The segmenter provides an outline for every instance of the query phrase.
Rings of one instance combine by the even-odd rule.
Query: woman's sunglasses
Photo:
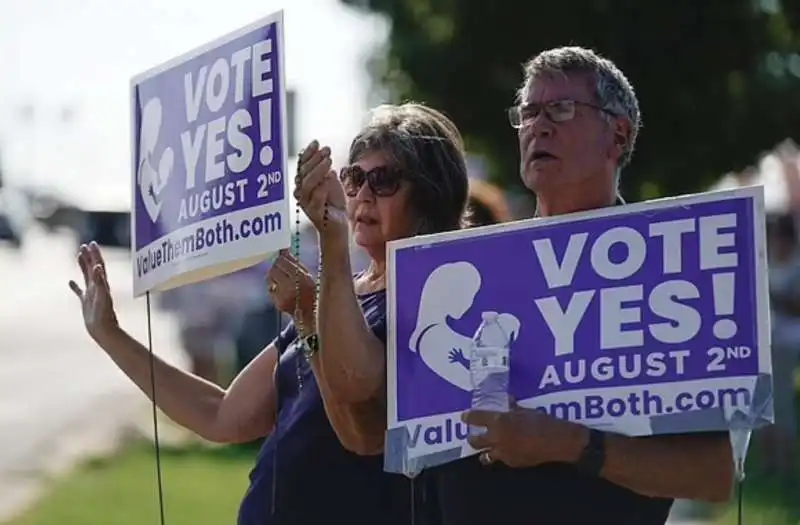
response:
[[[367,171],[364,170],[357,165],[350,165],[341,169],[339,177],[347,196],[354,198],[365,183],[376,197],[390,197],[397,193],[400,188],[403,176],[400,171],[390,166],[380,166]]]

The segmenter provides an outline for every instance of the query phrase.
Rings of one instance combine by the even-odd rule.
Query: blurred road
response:
[[[81,278],[74,258],[75,245],[70,236],[60,234],[49,235],[36,230],[31,232],[21,253],[0,243],[0,521],[33,494],[37,480],[83,455],[96,453],[102,442],[136,417],[140,417],[147,400],[85,334],[78,302],[66,285],[69,278]],[[125,252],[106,250],[108,271],[120,323],[141,341],[146,342],[147,331],[145,299],[132,299],[129,257]],[[184,364],[169,317],[162,312],[153,311],[153,335],[155,352],[175,363]]]

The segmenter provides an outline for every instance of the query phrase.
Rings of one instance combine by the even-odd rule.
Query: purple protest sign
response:
[[[140,75],[131,81],[133,204],[132,228],[134,296],[153,289],[162,290],[227,273],[255,264],[290,244],[288,187],[284,180],[287,171],[283,15],[281,11]]]
[[[614,207],[590,212],[403,240],[389,246],[389,412],[386,469],[407,474],[474,453],[465,441],[467,430],[458,417],[470,405],[472,385],[469,366],[472,338],[485,311],[501,312],[516,331],[510,350],[510,393],[522,406],[539,409],[559,418],[630,435],[726,430],[732,411],[770,402],[771,369],[764,230],[763,189],[756,187]]]

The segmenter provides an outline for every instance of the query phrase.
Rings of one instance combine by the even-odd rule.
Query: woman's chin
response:
[[[357,228],[353,230],[353,240],[355,244],[361,247],[365,247],[365,243],[369,243],[369,236],[364,234],[365,233]]]
[[[381,249],[386,244],[381,235],[377,235],[373,232],[367,232],[356,228],[353,235],[353,239],[356,245],[369,251],[376,248]]]

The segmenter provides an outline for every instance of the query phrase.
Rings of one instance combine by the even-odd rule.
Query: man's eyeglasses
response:
[[[573,119],[576,114],[576,107],[580,105],[596,109],[596,110],[610,114],[608,111],[594,104],[570,99],[563,99],[549,102],[545,104],[526,104],[509,108],[508,113],[509,122],[513,128],[518,129],[537,118],[538,115],[543,112],[547,119],[555,123],[565,122]]]
[[[380,166],[368,171],[366,171],[357,165],[350,165],[341,169],[339,177],[347,196],[355,197],[365,182],[376,197],[390,197],[397,193],[400,188],[403,175],[401,171],[390,166]]]

